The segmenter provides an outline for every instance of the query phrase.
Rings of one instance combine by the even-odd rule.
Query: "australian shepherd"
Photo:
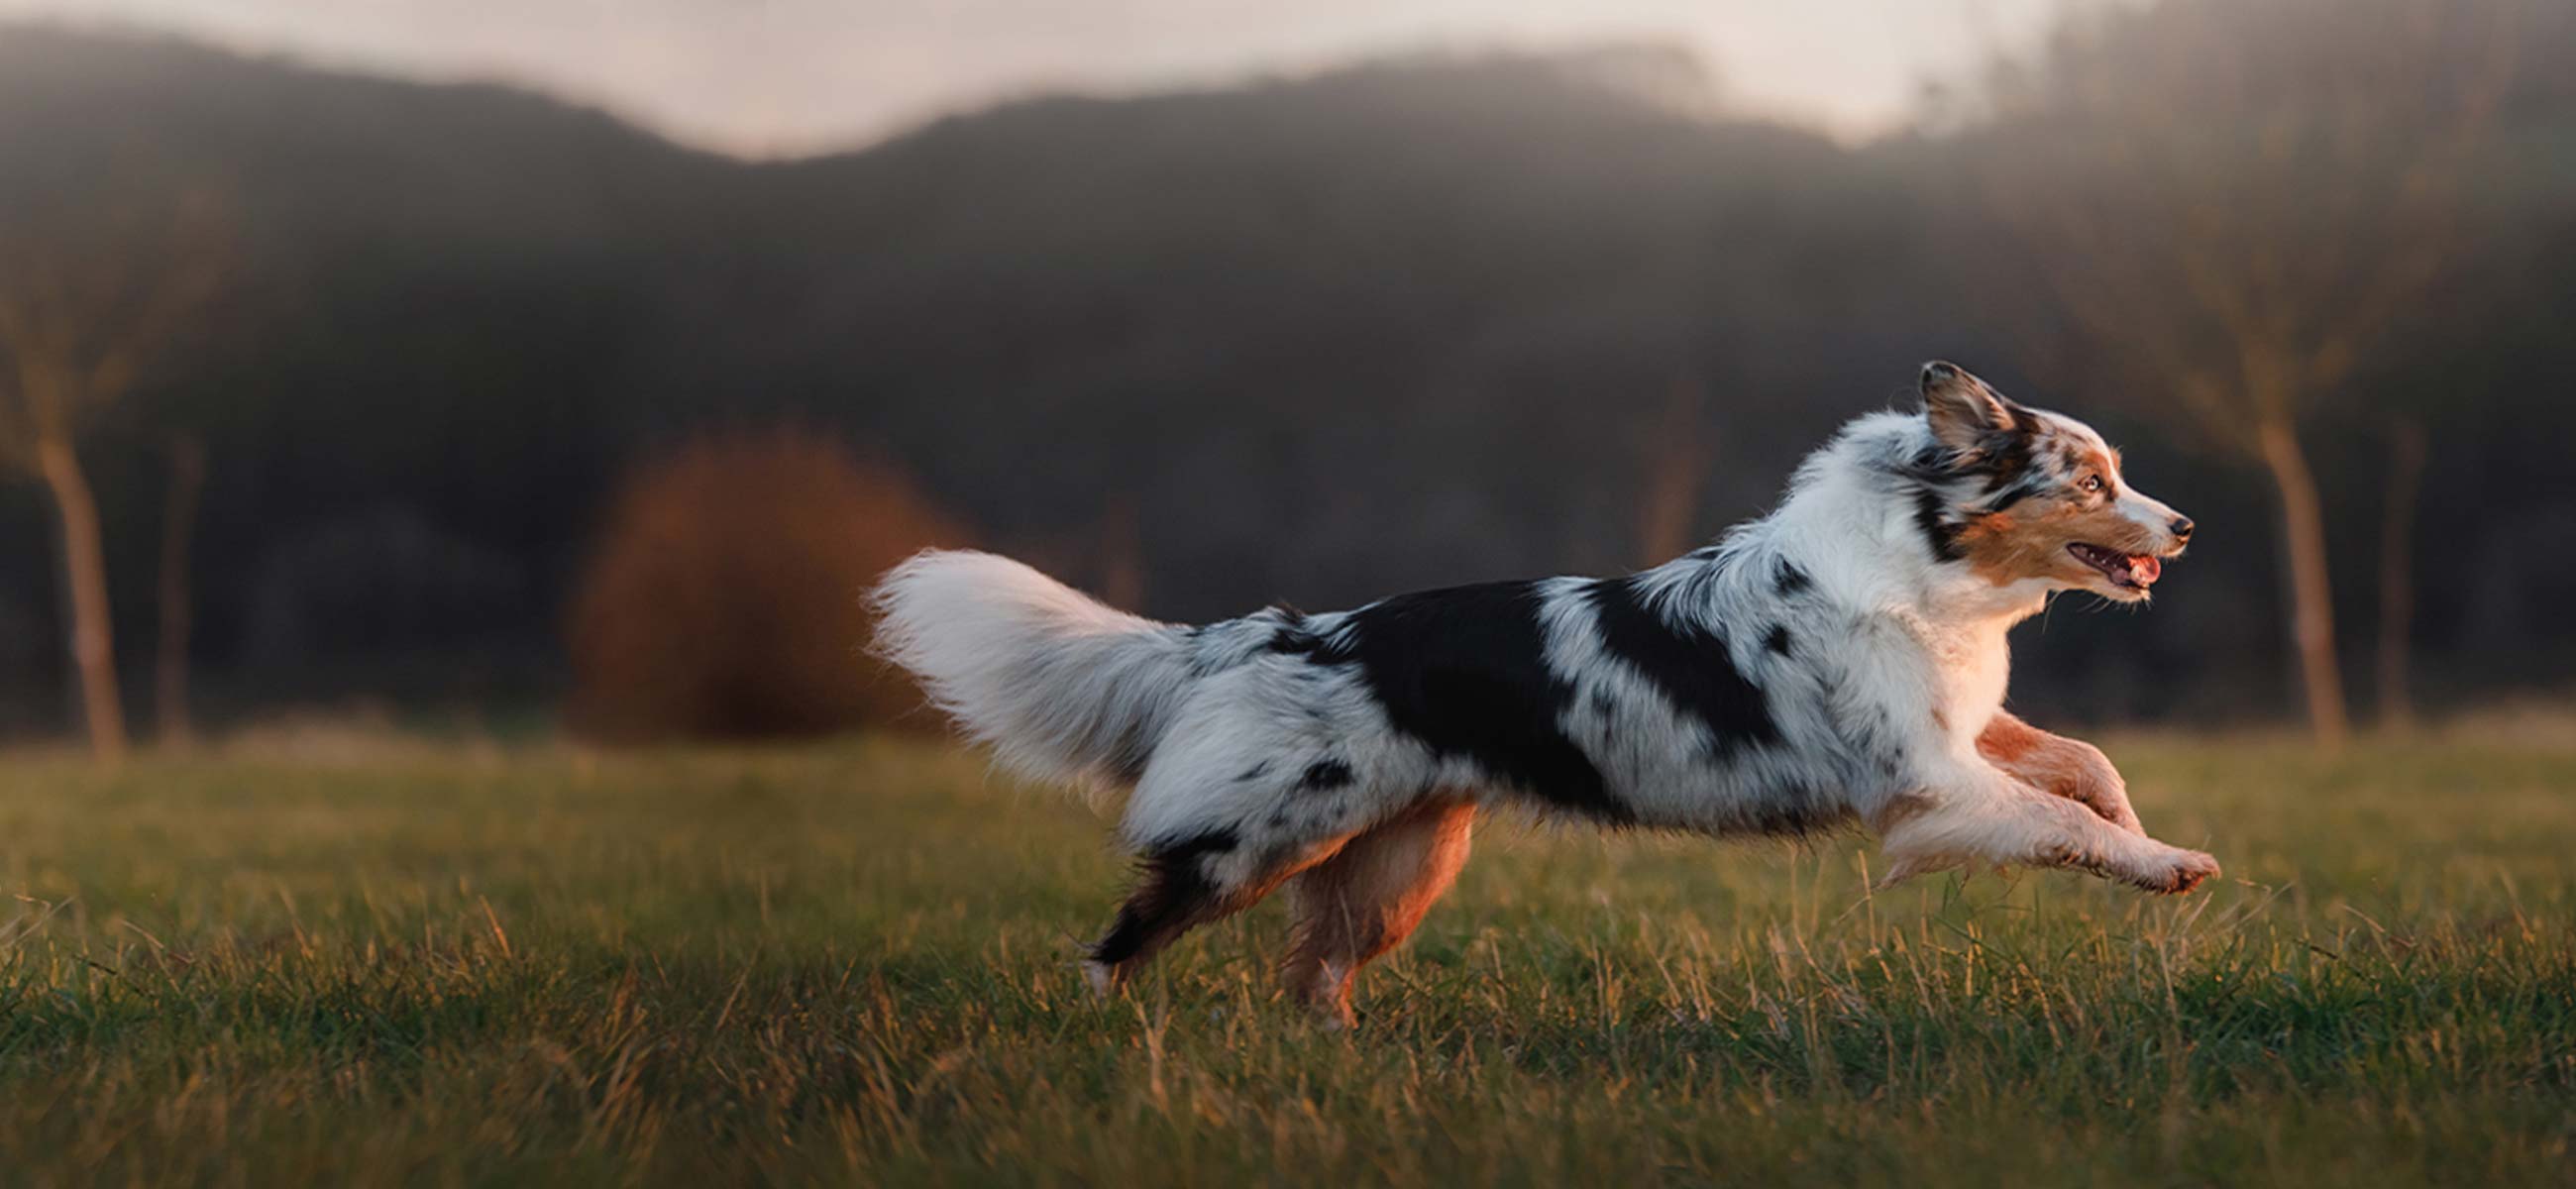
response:
[[[1142,875],[1084,965],[1093,987],[1112,991],[1188,929],[1244,909],[1287,884],[1299,920],[1281,978],[1289,995],[1346,1024],[1357,971],[1404,940],[1465,863],[1475,814],[1508,802],[1557,818],[1727,836],[1802,835],[1858,822],[1880,836],[1890,881],[1964,864],[2037,865],[2084,870],[2157,893],[2185,893],[2220,870],[2212,857],[2147,837],[2104,753],[2005,713],[2009,629],[2063,590],[2139,604],[2192,534],[2192,521],[2127,483],[2118,452],[2074,418],[2017,404],[1963,369],[1935,361],[1920,370],[1923,411],[1860,416],[1802,464],[1777,509],[1676,560],[1627,576],[1498,582],[1396,596],[1346,612],[1309,615],[1276,608],[1202,627],[1160,623],[1110,609],[1013,560],[981,552],[927,551],[894,568],[874,595],[883,653],[918,676],[931,698],[1009,767],[1042,779],[1130,794],[1120,829]]]

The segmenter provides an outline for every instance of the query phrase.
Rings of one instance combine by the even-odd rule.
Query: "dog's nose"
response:
[[[2178,542],[2187,542],[2193,534],[2194,522],[2186,516],[2177,516],[2169,523],[2169,528],[2172,534]]]

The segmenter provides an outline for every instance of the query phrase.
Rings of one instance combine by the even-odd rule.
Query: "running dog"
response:
[[[2074,418],[2017,404],[1959,367],[1935,361],[1920,370],[1922,412],[1862,415],[1802,464],[1777,509],[1676,560],[1629,576],[1502,582],[1401,595],[1346,612],[1305,615],[1277,608],[1206,626],[1166,625],[1110,609],[1013,560],[980,552],[926,551],[894,568],[874,593],[881,653],[917,675],[931,699],[1012,770],[1128,796],[1121,829],[1142,876],[1084,966],[1095,989],[1112,991],[1188,929],[1242,910],[1288,884],[1299,920],[1282,976],[1286,992],[1344,1025],[1360,967],[1403,941],[1465,863],[1474,815],[1509,802],[1561,819],[1729,836],[1804,835],[1859,822],[1881,837],[1889,882],[1968,863],[2078,868],[2158,893],[2185,893],[2220,870],[2211,856],[2148,838],[2113,767],[2095,746],[2042,731],[2004,711],[2010,629],[2062,590],[2139,604],[2192,535],[2192,521],[2126,483],[2118,452]]]

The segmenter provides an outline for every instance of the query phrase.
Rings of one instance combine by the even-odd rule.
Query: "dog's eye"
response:
[[[2087,474],[2078,481],[2077,486],[2080,490],[2088,494],[2100,493],[2105,485],[2103,479],[2097,474]]]

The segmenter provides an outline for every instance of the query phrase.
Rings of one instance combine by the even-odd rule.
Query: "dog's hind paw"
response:
[[[1929,874],[1960,865],[1954,860],[1937,856],[1919,856],[1891,856],[1891,865],[1886,873],[1875,882],[1872,890],[1886,890],[1917,876]]]

